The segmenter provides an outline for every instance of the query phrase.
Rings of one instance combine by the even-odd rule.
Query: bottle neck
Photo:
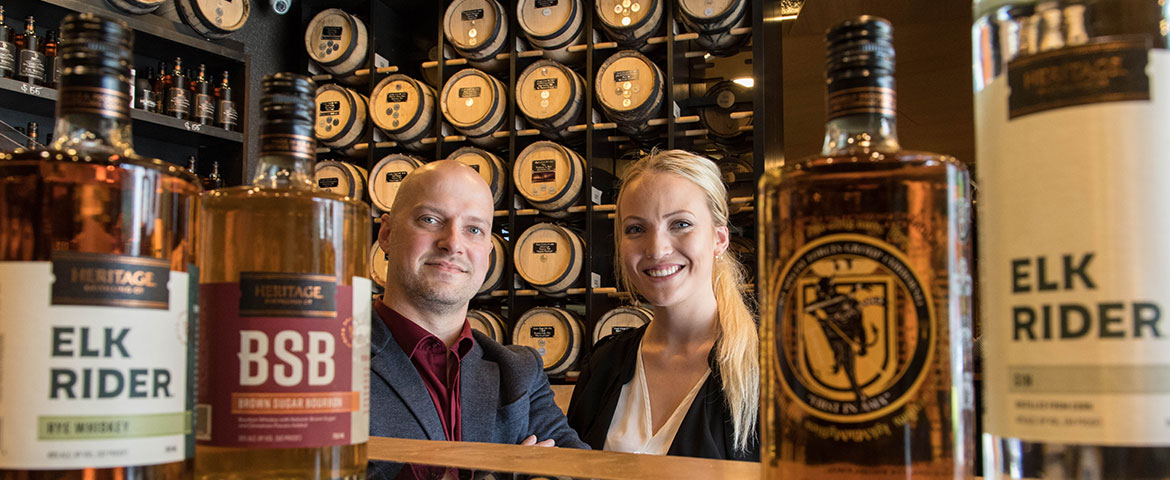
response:
[[[110,75],[91,69],[76,67],[70,75],[63,76],[57,104],[56,120],[52,148],[58,150],[76,150],[80,152],[100,152],[111,155],[134,156],[131,125],[129,97],[129,76]]]
[[[847,72],[839,77],[830,77],[827,95],[827,120],[822,153],[825,157],[872,152],[893,152],[900,149],[897,135],[896,116],[896,97],[893,75],[849,76]]]
[[[311,122],[282,118],[280,119],[269,119],[262,125],[259,165],[252,181],[253,186],[261,187],[311,191],[314,187],[312,170],[316,157],[316,146]]]

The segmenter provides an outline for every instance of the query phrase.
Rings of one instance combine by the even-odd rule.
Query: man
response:
[[[442,159],[412,171],[402,182],[390,213],[382,215],[378,241],[388,260],[385,295],[374,301],[371,353],[371,436],[588,448],[571,428],[555,402],[538,354],[529,347],[503,346],[478,332],[472,331],[465,317],[469,302],[484,280],[490,259],[493,204],[490,189],[476,171],[460,162]],[[390,478],[399,467],[382,462],[370,462],[370,478]]]

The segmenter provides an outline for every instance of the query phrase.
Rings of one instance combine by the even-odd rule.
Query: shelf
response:
[[[679,42],[699,39],[699,34],[692,32],[688,32],[675,35],[674,37],[674,41]],[[668,37],[663,36],[661,37],[652,37],[647,40],[647,43],[652,45],[665,43],[668,41]]]
[[[462,66],[468,64],[468,60],[464,58],[456,58],[454,59],[446,59],[444,62],[444,67],[451,66]],[[422,63],[422,68],[426,69],[438,67],[439,63],[438,61],[428,61]]]
[[[131,117],[134,122],[134,131],[147,137],[165,139],[178,143],[199,146],[209,138],[243,144],[243,134],[239,132],[229,131],[210,125],[203,125],[195,121],[181,119],[137,109],[130,109]],[[8,78],[0,78],[0,104],[8,108],[18,105],[22,111],[47,117],[55,117],[55,106],[58,95],[57,90],[41,86],[36,86]]]

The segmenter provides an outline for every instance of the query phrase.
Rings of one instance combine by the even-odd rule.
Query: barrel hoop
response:
[[[191,20],[195,20],[198,24],[213,34],[226,35],[236,31],[223,28],[215,25],[214,21],[206,16],[202,10],[195,5],[188,5],[187,1],[194,2],[198,0],[174,0],[181,15]],[[250,3],[246,0],[242,0],[245,6],[245,19],[250,11]]]

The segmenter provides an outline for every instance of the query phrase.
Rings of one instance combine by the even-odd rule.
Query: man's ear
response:
[[[390,233],[392,225],[391,224],[391,216],[387,213],[383,213],[380,218],[380,224],[378,234],[378,244],[384,252],[390,252],[389,243]]]

